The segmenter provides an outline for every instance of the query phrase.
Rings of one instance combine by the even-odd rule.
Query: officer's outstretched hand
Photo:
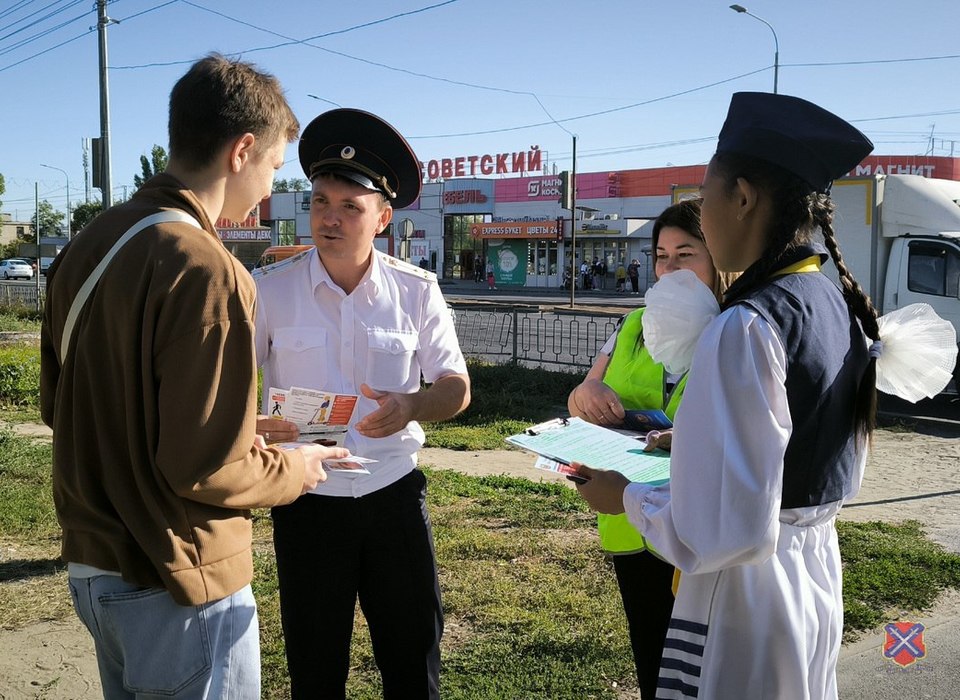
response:
[[[366,416],[356,423],[355,428],[358,432],[367,437],[376,438],[386,437],[403,429],[415,416],[415,403],[414,394],[408,394],[380,391],[372,388],[365,383],[360,386],[361,393],[367,398],[377,401],[379,408]]]
[[[575,468],[584,483],[577,483],[576,488],[594,511],[607,514],[619,514],[624,512],[623,499],[624,490],[630,481],[623,475],[614,471],[594,469],[578,463],[572,463],[571,466]]]

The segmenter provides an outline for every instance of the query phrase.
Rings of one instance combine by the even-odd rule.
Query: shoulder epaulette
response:
[[[407,262],[401,260],[380,251],[376,251],[379,256],[382,263],[387,266],[402,273],[410,274],[428,281],[436,281],[437,277],[435,273],[429,271]]]
[[[251,274],[255,280],[259,279],[268,275],[276,273],[288,268],[294,265],[307,256],[312,250],[305,250],[284,260],[262,267],[254,269]]]

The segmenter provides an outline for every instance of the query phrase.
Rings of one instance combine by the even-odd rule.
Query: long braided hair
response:
[[[725,182],[728,193],[732,193],[738,178],[742,178],[769,195],[773,210],[766,247],[760,257],[727,289],[722,306],[727,308],[768,280],[783,265],[779,263],[795,248],[811,241],[818,228],[822,234],[824,243],[839,273],[842,294],[849,309],[859,320],[864,333],[872,340],[879,340],[877,313],[873,305],[845,264],[833,227],[835,206],[828,194],[813,192],[808,184],[783,168],[759,159],[736,153],[716,153],[710,164],[711,170]],[[869,438],[876,425],[876,407],[877,403],[875,358],[871,357],[858,386],[854,424],[858,436]]]

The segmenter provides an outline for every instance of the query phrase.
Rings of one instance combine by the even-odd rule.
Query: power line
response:
[[[92,26],[80,34],[29,56],[14,63],[0,67],[0,73],[23,64],[83,37],[98,30],[96,26]],[[142,11],[133,15],[127,19],[135,18],[179,1],[180,0],[170,0],[154,7]],[[86,12],[83,16],[91,13]],[[121,0],[114,0],[115,3]]]
[[[92,27],[81,34],[46,49],[21,60],[3,67],[0,67],[0,72],[3,72],[43,55],[83,37],[97,30],[95,27]]]
[[[72,18],[50,28],[42,30],[42,31],[24,39],[0,51],[0,55],[4,55],[40,39],[48,36],[58,30],[84,18],[89,13],[85,13]]]
[[[48,14],[5,36],[0,36],[0,40],[5,39],[40,23],[66,10],[75,5],[80,4],[83,0],[76,0],[63,7]],[[57,0],[45,6],[34,12],[12,22],[4,27],[0,27],[0,31],[5,31],[52,7],[63,0]]]
[[[6,10],[0,12],[0,19],[2,19],[37,0],[20,0]]]

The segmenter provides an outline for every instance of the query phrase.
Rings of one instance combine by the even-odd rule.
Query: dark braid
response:
[[[710,166],[725,181],[728,191],[732,191],[737,179],[741,177],[768,194],[774,208],[767,246],[759,259],[750,266],[728,290],[722,308],[726,308],[764,283],[781,267],[780,261],[796,247],[809,242],[817,228],[821,230],[825,244],[839,272],[844,298],[849,309],[859,319],[865,334],[874,341],[879,339],[877,313],[872,303],[845,265],[833,229],[834,204],[828,195],[811,192],[809,186],[787,171],[767,162],[740,154],[724,153],[715,155]],[[860,437],[869,437],[876,426],[876,375],[875,360],[871,359],[858,387],[855,414],[855,430]]]
[[[822,231],[824,242],[838,270],[844,298],[849,308],[860,321],[864,333],[872,340],[879,340],[878,314],[870,298],[866,295],[845,264],[833,228],[833,203],[825,196],[821,196],[827,205],[815,211],[815,219]],[[876,358],[871,358],[858,386],[856,405],[855,425],[858,435],[869,438],[876,426],[877,393],[876,388]]]

